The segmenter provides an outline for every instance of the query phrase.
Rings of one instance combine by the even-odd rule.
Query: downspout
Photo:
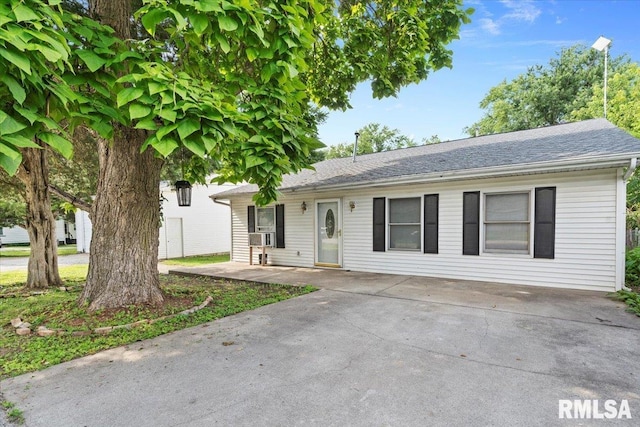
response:
[[[633,174],[637,166],[637,158],[633,158],[630,160],[630,164],[626,172],[623,177],[623,181],[626,183],[628,180]]]
[[[629,179],[630,179],[634,172],[637,167],[637,161],[638,159],[634,157],[635,158],[631,158],[629,166],[623,177],[623,182],[625,183],[625,187],[626,189],[626,184]],[[627,291],[631,291],[631,289],[626,286],[626,282],[625,284],[623,279],[622,289]],[[626,235],[625,237],[625,243],[626,241]]]
[[[230,261],[232,261],[233,247],[233,221],[231,218],[230,229],[231,240],[230,255]],[[215,197],[211,196],[210,197],[215,204],[217,204],[229,207],[230,211],[231,209],[231,202],[227,203],[217,200]]]

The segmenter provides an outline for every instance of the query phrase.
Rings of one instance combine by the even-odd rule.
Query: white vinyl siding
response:
[[[343,268],[349,270],[426,276],[530,285],[611,291],[616,288],[617,250],[616,226],[623,216],[618,213],[618,169],[598,170],[424,184],[310,193],[285,194],[277,203],[285,203],[287,249],[270,249],[273,259],[280,265],[313,267],[314,235],[313,212],[301,213],[300,206],[303,200],[309,205],[314,199],[343,198]],[[462,194],[466,191],[480,191],[484,194],[531,192],[535,187],[556,187],[555,259],[542,259],[518,254],[486,253],[473,257],[462,255]],[[373,197],[399,198],[416,197],[433,193],[439,193],[439,254],[426,254],[410,251],[372,252]],[[251,201],[249,196],[243,199],[233,198],[234,260],[248,262],[247,233],[247,207]],[[349,204],[352,200],[356,207],[350,211]]]
[[[270,264],[277,265],[282,265],[306,267],[314,267],[314,246],[315,242],[314,231],[314,220],[313,209],[308,209],[303,213],[301,206],[304,200],[307,207],[313,206],[314,198],[309,196],[301,197],[290,197],[286,196],[277,201],[278,204],[284,204],[285,230],[286,248],[266,248]],[[248,220],[247,207],[255,205],[250,196],[232,199],[232,231],[233,235],[232,256],[233,261],[249,263],[248,233]],[[254,251],[254,263],[257,263],[257,251]]]

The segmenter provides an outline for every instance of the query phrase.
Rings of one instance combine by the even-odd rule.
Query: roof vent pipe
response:
[[[360,133],[356,131],[355,134],[355,140],[353,152],[353,161],[355,164],[356,160],[357,148],[358,140]]]

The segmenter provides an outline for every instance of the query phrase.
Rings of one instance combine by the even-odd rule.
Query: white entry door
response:
[[[339,199],[332,199],[330,200],[321,200],[316,202],[316,265],[332,267],[341,267],[342,261],[342,236],[341,213],[341,204]]]
[[[167,258],[180,258],[184,256],[182,218],[166,218],[166,244]]]

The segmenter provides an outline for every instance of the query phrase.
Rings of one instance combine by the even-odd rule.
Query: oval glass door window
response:
[[[333,238],[333,237],[335,230],[335,217],[333,212],[332,209],[329,209],[326,214],[325,219],[326,234],[329,239]]]

